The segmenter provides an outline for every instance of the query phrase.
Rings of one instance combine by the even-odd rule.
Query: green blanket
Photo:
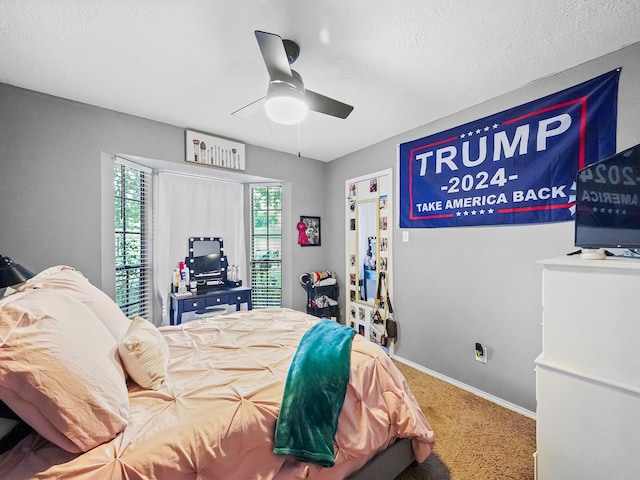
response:
[[[333,442],[337,430],[338,420],[344,401],[350,373],[351,343],[355,333],[353,329],[328,320],[322,320],[307,331],[302,338],[295,354],[287,376],[281,409],[277,420],[273,453],[280,455],[291,455],[304,461],[313,462],[325,467],[332,467],[335,462]]]

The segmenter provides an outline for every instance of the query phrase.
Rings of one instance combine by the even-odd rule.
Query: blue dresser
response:
[[[252,310],[252,303],[251,288],[247,287],[236,287],[234,288],[223,288],[215,289],[203,294],[192,294],[187,296],[183,296],[172,293],[170,295],[170,308],[169,313],[171,325],[178,325],[182,323],[183,314],[191,312],[199,312],[203,314],[207,312],[218,308],[222,305],[236,305],[236,311],[240,310],[242,304],[247,304],[247,310]]]

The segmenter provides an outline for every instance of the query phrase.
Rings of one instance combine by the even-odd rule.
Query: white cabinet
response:
[[[537,433],[537,480],[640,479],[640,334],[640,260],[610,257],[605,260],[587,260],[571,257],[542,260],[543,270],[543,351],[536,361]]]

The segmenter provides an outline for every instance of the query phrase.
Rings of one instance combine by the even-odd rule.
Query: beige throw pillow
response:
[[[119,344],[120,357],[128,374],[140,387],[157,390],[164,380],[167,372],[168,356],[168,346],[165,339],[157,328],[150,322],[136,315],[132,321],[126,334]]]

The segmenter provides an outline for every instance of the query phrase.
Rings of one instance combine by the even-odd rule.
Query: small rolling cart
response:
[[[310,274],[306,274],[301,277],[301,284],[307,295],[306,310],[308,314],[323,318],[332,319],[336,321],[340,321],[340,311],[338,299],[339,297],[339,288],[337,281],[332,284],[323,284],[322,282],[312,283],[307,276]]]

